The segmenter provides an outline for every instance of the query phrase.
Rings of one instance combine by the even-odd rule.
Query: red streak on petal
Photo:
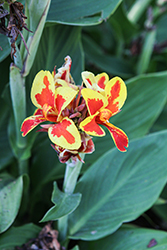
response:
[[[125,152],[127,147],[128,147],[128,138],[126,134],[118,128],[112,125],[110,125],[114,127],[111,127],[104,124],[102,125],[106,126],[111,133],[114,139],[115,143],[117,147],[120,151]]]
[[[74,144],[75,142],[75,138],[71,133],[67,131],[67,127],[71,125],[71,122],[66,120],[63,120],[62,122],[55,125],[53,125],[51,134],[54,136],[58,137],[58,138],[62,136],[64,137],[69,144]]]
[[[105,80],[105,76],[102,76],[99,80],[97,84],[100,88],[104,89],[105,87],[105,83],[104,85]]]
[[[119,102],[115,102],[114,104],[114,100],[119,97],[120,92],[121,88],[121,84],[118,80],[113,86],[110,91],[110,93],[109,98],[107,95],[108,99],[108,103],[109,103],[107,107],[105,108],[108,109],[113,113],[114,113],[118,112],[119,108]]]
[[[89,78],[86,78],[86,79],[89,83],[92,87],[92,84]]]
[[[84,126],[83,125],[83,130],[89,134],[89,132],[95,132],[98,136],[99,134],[99,136],[104,134],[100,127],[96,122],[95,119],[96,119],[96,115],[91,121]]]
[[[87,102],[89,109],[91,115],[93,115],[102,107],[103,107],[104,104],[102,100],[98,99],[93,98],[95,99],[89,99],[88,97]]]
[[[23,134],[21,135],[26,136],[27,133],[39,124],[45,121],[45,120],[41,115],[40,119],[39,117],[37,117],[33,119],[33,117],[31,120],[31,118],[24,121],[21,128],[21,132],[23,132]]]
[[[61,79],[65,80],[66,78],[67,71],[66,70],[62,73],[61,78]]]
[[[43,107],[44,104],[47,104],[51,106],[52,107],[54,107],[54,97],[55,99],[54,93],[49,89],[50,81],[49,83],[48,78],[49,77],[45,76],[44,75],[43,82],[46,87],[42,89],[42,92],[35,95],[36,100],[38,103],[39,104]]]
[[[58,111],[58,115],[61,111],[61,109],[66,100],[61,96],[62,95],[57,94],[55,102],[56,102],[55,105],[56,103],[56,107]]]

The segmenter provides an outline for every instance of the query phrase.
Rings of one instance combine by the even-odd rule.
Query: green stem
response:
[[[63,188],[64,192],[67,193],[72,194],[75,188],[77,181],[79,175],[82,167],[83,162],[82,164],[82,162],[78,160],[77,162],[72,162],[71,160],[69,161],[68,161],[66,165],[66,169],[64,181]],[[83,161],[85,154],[80,154],[80,155]]]
[[[19,175],[28,174],[28,160],[27,159],[25,160],[18,160],[19,162]]]
[[[76,186],[78,177],[80,173],[82,166],[83,163],[82,162],[78,160],[77,162],[74,162],[70,160],[66,163],[66,170],[64,180],[63,189],[65,193],[71,194],[73,193]],[[66,215],[58,220],[59,235],[60,241],[64,241],[66,239],[68,228],[68,215]],[[80,154],[80,156],[82,159],[83,161],[85,154]]]

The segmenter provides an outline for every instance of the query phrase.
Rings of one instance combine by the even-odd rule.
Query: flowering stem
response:
[[[75,161],[69,160],[66,164],[66,170],[64,180],[63,189],[65,193],[72,194],[74,191],[77,181],[79,175],[82,167],[82,162],[78,160],[74,162]],[[58,224],[59,232],[60,236],[60,240],[63,241],[66,239],[68,226],[68,215],[65,216],[59,219]],[[83,161],[85,154],[81,153],[80,156]]]
[[[66,169],[64,181],[63,188],[64,192],[67,193],[72,194],[75,188],[77,181],[79,175],[82,167],[83,162],[82,164],[82,162],[78,160],[77,162],[73,162],[70,160],[69,160],[66,165]],[[85,154],[80,154],[80,156],[82,159],[83,161]]]

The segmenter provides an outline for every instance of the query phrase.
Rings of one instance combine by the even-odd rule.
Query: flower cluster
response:
[[[42,128],[38,131],[46,131],[53,144],[52,147],[57,151],[60,162],[66,162],[71,158],[74,160],[78,159],[81,160],[79,153],[92,153],[94,150],[94,145],[91,136],[104,136],[106,132],[98,125],[103,125],[107,127],[117,147],[121,151],[126,151],[126,147],[128,147],[128,139],[125,133],[120,129],[109,123],[109,118],[119,112],[127,96],[126,86],[122,79],[118,77],[109,80],[108,75],[104,73],[95,76],[89,72],[83,72],[82,77],[86,87],[80,86],[76,86],[70,73],[71,65],[71,58],[67,56],[64,64],[58,71],[54,70],[52,74],[48,71],[40,71],[34,79],[31,91],[31,98],[33,103],[37,108],[32,116],[25,119],[21,127],[22,135],[25,136],[38,125],[46,121],[50,123],[40,125]]]

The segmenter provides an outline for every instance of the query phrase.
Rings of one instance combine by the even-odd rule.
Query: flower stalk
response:
[[[71,159],[67,161],[66,166],[65,176],[64,178],[63,189],[65,193],[71,194],[74,192],[77,182],[78,177],[81,171],[82,166],[85,155],[83,152],[80,156],[82,160],[83,161],[78,160],[80,159],[74,160]],[[60,235],[59,236],[61,241],[63,241],[66,239],[68,230],[68,215],[66,215],[58,220],[58,226]]]

